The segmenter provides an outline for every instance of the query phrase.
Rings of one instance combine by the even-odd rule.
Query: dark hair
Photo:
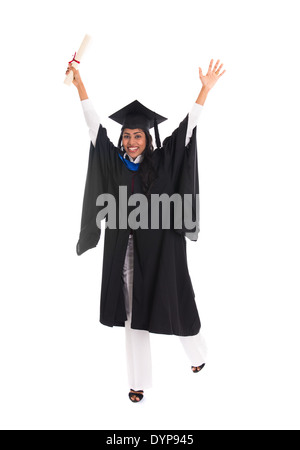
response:
[[[144,194],[148,195],[150,189],[153,182],[157,177],[157,173],[153,161],[153,154],[154,150],[152,137],[149,131],[145,129],[142,129],[145,134],[146,138],[146,145],[145,149],[142,153],[144,157],[141,163],[139,168],[139,172],[142,182],[142,186]],[[123,126],[121,133],[118,144],[118,147],[121,148],[123,133],[125,128]]]

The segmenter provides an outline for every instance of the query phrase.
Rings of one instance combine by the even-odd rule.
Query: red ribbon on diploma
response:
[[[79,64],[80,64],[80,61],[79,61],[75,59],[76,53],[76,51],[74,55],[73,54],[73,59],[70,61],[69,62],[70,65],[73,61]]]

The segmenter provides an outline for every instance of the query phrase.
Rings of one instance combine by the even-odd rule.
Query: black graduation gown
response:
[[[133,231],[134,237],[134,271],[132,316],[131,327],[155,333],[183,336],[198,335],[201,325],[195,301],[195,295],[188,270],[186,250],[186,236],[192,240],[197,241],[199,229],[199,217],[196,217],[196,208],[199,208],[199,190],[196,133],[196,127],[187,148],[185,144],[188,116],[186,117],[172,135],[164,140],[162,147],[155,150],[153,157],[159,176],[153,183],[150,193],[167,193],[170,197],[173,193],[192,194],[193,220],[198,219],[192,233],[183,227],[179,229],[145,229],[139,228]],[[96,206],[96,198],[103,193],[111,193],[117,201],[119,194],[119,186],[127,186],[128,199],[133,188],[133,193],[143,193],[139,171],[131,171],[120,158],[121,150],[113,145],[107,136],[106,129],[100,125],[95,146],[91,142],[83,203],[80,235],[76,250],[79,255],[96,246],[99,240],[101,231],[96,223],[96,216],[102,207]],[[126,229],[115,229],[105,228],[100,309],[100,323],[109,326],[124,326],[127,319],[124,298],[122,273],[130,229],[128,225]],[[151,215],[149,201],[149,225]],[[128,213],[135,207],[128,207]]]

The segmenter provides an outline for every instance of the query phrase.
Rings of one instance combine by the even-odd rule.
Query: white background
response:
[[[1,60],[1,213],[0,422],[1,429],[169,429],[176,430],[207,429],[299,429],[299,315],[299,184],[299,28],[298,1],[239,0],[133,1],[21,1],[5,0],[0,6]],[[112,141],[116,142],[120,129],[107,116],[136,99],[170,119],[159,127],[162,139],[168,135],[188,113],[200,90],[199,65],[206,72],[210,59],[221,59],[227,71],[208,96],[198,129],[200,184],[200,235],[197,243],[188,242],[188,263],[209,353],[209,362],[201,374],[193,374],[178,339],[173,336],[151,335],[154,371],[154,386],[139,406],[128,400],[123,328],[107,328],[99,324],[99,314],[103,237],[98,247],[78,257],[75,250],[78,237],[89,146],[89,138],[76,89],[63,84],[67,64],[87,32],[93,38],[79,69],[88,92]]]

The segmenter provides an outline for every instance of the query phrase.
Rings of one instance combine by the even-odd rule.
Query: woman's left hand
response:
[[[217,60],[217,61],[213,68],[212,69],[213,63],[213,58],[210,62],[210,63],[208,71],[206,75],[203,75],[202,70],[199,66],[199,76],[202,83],[203,87],[209,90],[215,85],[217,81],[226,71],[225,69],[221,74],[220,72],[223,65],[222,63],[219,67],[220,60]]]

